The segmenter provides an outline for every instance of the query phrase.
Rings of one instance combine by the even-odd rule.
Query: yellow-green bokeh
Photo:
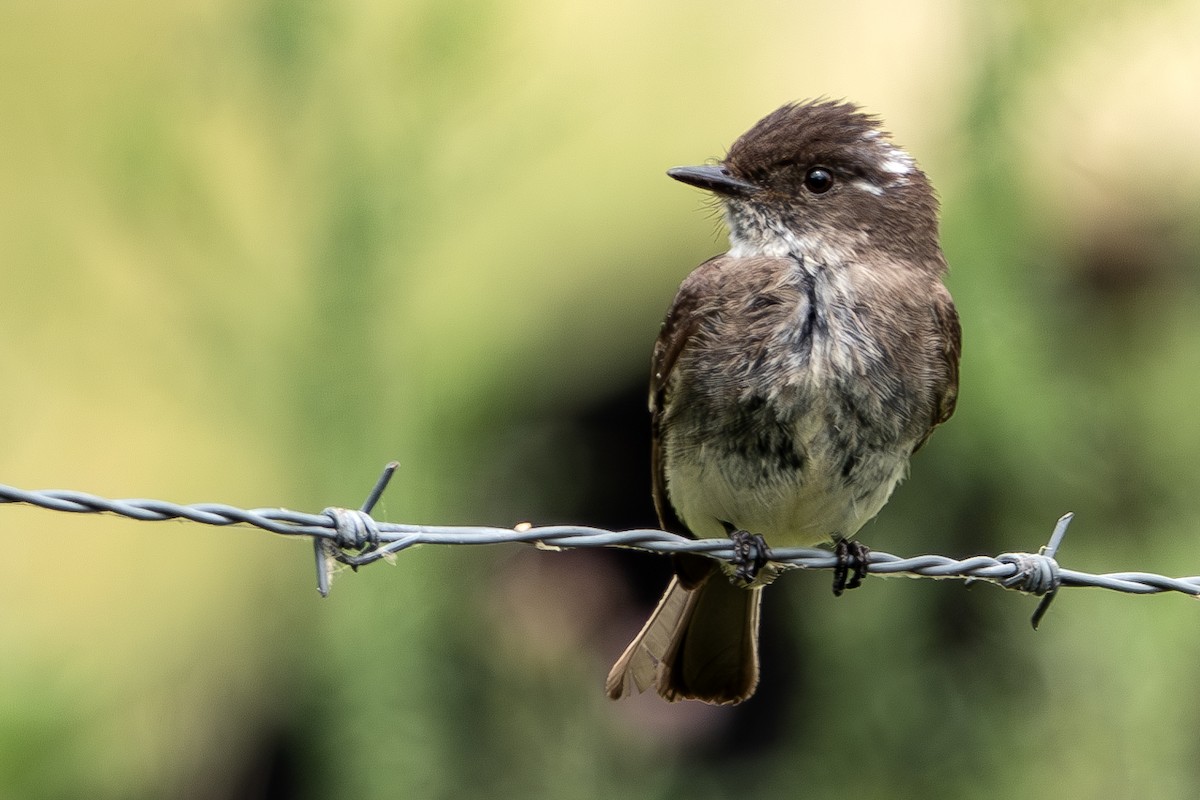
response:
[[[1080,515],[1061,557],[1077,569],[1200,573],[1200,154],[1200,6],[1195,2],[833,2],[793,3],[488,1],[9,2],[0,18],[0,483],[306,510],[359,503],[385,460],[403,463],[382,512],[393,521],[510,523],[564,506],[586,476],[556,420],[643,380],[659,319],[683,275],[723,243],[699,195],[664,178],[665,168],[715,157],[746,127],[782,102],[820,95],[851,98],[879,116],[928,171],[944,202],[944,240],[965,332],[961,410],[917,458],[911,478],[863,539],[885,551],[966,553],[1037,548],[1063,510]],[[776,674],[803,667],[804,694],[766,694],[776,726],[733,755],[710,749],[735,735],[727,711],[604,699],[601,679],[629,629],[608,618],[629,605],[601,563],[512,548],[415,552],[338,580],[328,601],[316,598],[308,545],[255,532],[0,507],[6,564],[0,597],[0,798],[261,797],[506,797],[693,797],[754,796],[1190,798],[1200,793],[1200,609],[1191,600],[1065,592],[1036,636],[1027,629],[1028,598],[951,583],[878,581],[834,603],[822,576],[789,575],[765,612],[794,633],[799,655],[765,663]],[[529,479],[558,464],[555,485]]]

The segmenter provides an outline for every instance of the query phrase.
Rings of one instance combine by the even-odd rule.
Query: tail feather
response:
[[[759,675],[757,644],[761,587],[745,588],[734,586],[718,570],[699,585],[687,589],[675,577],[648,621],[610,671],[606,684],[608,695],[614,699],[644,690],[653,683],[666,700],[695,699],[714,704],[736,704],[753,695]]]
[[[610,698],[615,699],[643,691],[655,682],[659,665],[682,636],[683,629],[692,616],[692,611],[699,596],[698,590],[684,588],[674,576],[666,591],[646,623],[611,669],[606,681],[606,690]]]

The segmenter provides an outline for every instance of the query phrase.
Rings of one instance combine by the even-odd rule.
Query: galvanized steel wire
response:
[[[185,520],[215,526],[251,526],[277,534],[312,538],[316,554],[319,591],[327,595],[331,562],[339,562],[357,568],[417,545],[481,545],[528,542],[547,549],[622,547],[663,554],[698,553],[727,562],[736,558],[730,539],[694,540],[656,529],[616,531],[575,525],[497,527],[421,525],[378,521],[369,515],[397,465],[389,463],[362,509],[328,508],[317,514],[278,508],[245,509],[218,503],[179,504],[153,499],[109,499],[74,490],[25,490],[0,484],[0,504],[23,504],[66,513],[110,513],[140,521]],[[1134,594],[1180,593],[1200,597],[1200,576],[1175,578],[1144,572],[1087,573],[1060,567],[1054,557],[1072,515],[1060,518],[1049,544],[1037,553],[1011,553],[955,559],[938,555],[902,557],[872,550],[867,561],[869,574],[984,581],[1044,597],[1034,618],[1034,626],[1060,587],[1093,587]],[[771,549],[768,556],[772,563],[803,569],[832,569],[838,561],[832,551],[808,548]]]

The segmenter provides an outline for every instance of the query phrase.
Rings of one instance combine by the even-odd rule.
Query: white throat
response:
[[[766,219],[749,211],[750,220],[745,219],[746,211],[741,215],[735,215],[727,206],[725,218],[729,231],[730,248],[727,254],[736,258],[767,257],[773,258],[800,257],[804,262],[829,265],[844,262],[850,259],[854,253],[848,251],[849,242],[831,242],[828,237],[798,232],[775,220]]]

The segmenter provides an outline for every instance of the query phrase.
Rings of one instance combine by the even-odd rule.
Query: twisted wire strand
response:
[[[319,583],[323,595],[328,591],[328,563],[330,559],[358,568],[416,545],[470,545],[530,543],[549,549],[620,547],[659,553],[699,553],[728,562],[736,558],[729,539],[694,540],[656,529],[616,531],[576,525],[498,527],[417,525],[373,520],[369,513],[396,465],[389,465],[363,510],[327,509],[318,515],[281,508],[245,509],[218,503],[179,504],[153,499],[110,499],[74,490],[25,490],[0,484],[0,504],[23,504],[66,513],[109,513],[141,521],[185,520],[214,526],[251,526],[281,535],[312,537],[317,551]],[[1200,597],[1200,576],[1174,578],[1145,572],[1094,574],[1059,567],[1052,557],[1072,515],[1061,518],[1051,545],[1039,553],[1009,553],[997,557],[975,556],[960,560],[938,555],[923,555],[907,558],[872,550],[868,559],[870,574],[948,579],[983,580],[1050,599],[1060,587],[1093,587],[1134,594],[1180,593]],[[804,569],[834,569],[838,560],[831,551],[811,548],[772,549],[768,556],[773,563]]]

